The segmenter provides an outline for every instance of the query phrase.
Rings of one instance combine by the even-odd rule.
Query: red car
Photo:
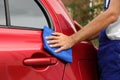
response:
[[[44,49],[43,45],[42,34],[44,25],[48,26],[55,31],[63,33],[67,35],[71,35],[77,31],[77,29],[72,19],[69,15],[61,0],[0,0],[0,80],[97,80],[97,51],[90,41],[84,41],[75,45],[72,49],[73,61],[72,63],[65,63],[65,62],[58,59],[52,55],[47,51]]]

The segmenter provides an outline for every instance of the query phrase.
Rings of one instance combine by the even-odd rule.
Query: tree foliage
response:
[[[93,0],[93,5],[94,6],[90,7],[89,6],[90,1],[88,0],[75,0],[77,1],[73,0],[69,0],[69,3],[64,5],[66,6],[66,7],[70,9],[73,19],[77,21],[82,25],[84,26],[85,25],[95,17],[102,11],[103,11],[103,0],[100,1],[99,3],[95,2],[97,0]]]

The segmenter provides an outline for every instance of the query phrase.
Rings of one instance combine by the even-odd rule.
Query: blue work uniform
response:
[[[100,74],[100,80],[120,80],[120,40],[112,40],[107,37],[106,32],[106,28],[104,29],[100,32],[99,39],[99,43],[98,58],[98,62]],[[109,8],[108,7],[108,5],[110,1],[110,0],[105,0],[105,3],[108,3],[106,4],[105,5],[105,9]]]

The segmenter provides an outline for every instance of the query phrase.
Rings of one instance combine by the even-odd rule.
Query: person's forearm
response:
[[[98,32],[97,34],[90,36],[92,37],[87,38],[87,40],[93,40],[97,38],[98,38],[99,34]]]
[[[100,32],[100,31],[111,23],[117,20],[118,16],[119,15],[116,15],[108,11],[101,13],[100,15],[93,20],[88,24],[85,26],[84,27],[84,28],[80,30],[71,36],[74,40],[75,42],[76,43],[77,43],[86,39]]]

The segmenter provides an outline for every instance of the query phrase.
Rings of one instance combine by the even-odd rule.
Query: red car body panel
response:
[[[66,65],[65,72],[63,80],[96,80],[98,79],[97,74],[97,51],[95,47],[93,46],[91,42],[88,41],[84,41],[78,44],[73,47],[73,62],[72,64],[68,64]],[[73,26],[74,25],[72,20],[69,16],[67,11],[60,0],[52,0],[54,1],[54,5],[53,2],[48,0],[49,4],[51,4],[53,10],[52,10],[55,14],[53,15],[57,16],[57,22],[53,24],[55,24],[54,28],[55,26],[56,31],[61,32],[67,35],[70,35],[74,33],[75,31],[75,30]],[[57,29],[59,28],[56,26],[58,26],[62,29]],[[54,16],[53,18],[55,18]],[[71,23],[73,24],[70,24]]]
[[[4,28],[0,28],[0,74],[0,80],[97,80],[97,55],[97,51],[90,41],[84,41],[75,45],[73,48],[73,62],[71,63],[65,63],[62,61],[61,61],[48,53],[43,47],[42,34],[42,30],[29,30]],[[72,19],[69,15],[61,0],[39,0],[47,11],[53,23],[53,27],[55,31],[65,33],[63,34],[70,35],[76,32],[77,31],[74,26],[73,20]]]
[[[55,31],[65,33],[63,34],[69,35],[73,34],[75,31],[74,25],[73,22],[67,12],[67,11],[63,5],[61,1],[62,0],[51,0],[53,1],[49,0],[41,0],[42,3],[46,2],[45,3],[48,5],[45,5],[46,8],[50,14],[53,21]]]
[[[36,67],[32,66],[25,66],[23,63],[26,58],[32,59],[37,58],[41,59],[42,58],[51,58],[51,56],[45,51],[43,47],[42,36],[42,31],[33,31],[27,30],[9,29],[2,29],[1,27],[0,32],[0,37],[1,35],[0,44],[0,79],[3,80],[35,80],[54,80],[62,80],[63,72],[64,68],[64,64],[57,60],[57,63],[54,65],[39,66],[37,65]],[[54,77],[52,77],[54,73],[55,74],[57,75]],[[55,73],[60,72],[57,74]],[[50,77],[47,77],[48,76]]]

